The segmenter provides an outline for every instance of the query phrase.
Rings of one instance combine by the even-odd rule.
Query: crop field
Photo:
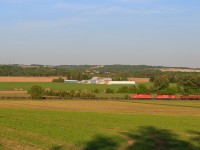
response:
[[[170,101],[165,102],[161,101],[118,101],[72,100],[42,100],[38,101],[30,100],[0,100],[0,149],[3,150],[12,149],[16,150],[27,149],[29,150],[34,149],[67,150],[130,150],[134,149],[139,150],[200,150],[200,101]]]

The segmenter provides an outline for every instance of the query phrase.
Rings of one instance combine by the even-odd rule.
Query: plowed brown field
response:
[[[15,90],[17,91],[14,90],[12,91],[0,91],[0,95],[7,94],[23,94],[27,93],[27,91],[21,90]]]
[[[28,77],[24,76],[12,77],[2,77],[1,75],[0,80],[0,82],[52,82],[53,79],[60,78],[55,76],[47,77]]]

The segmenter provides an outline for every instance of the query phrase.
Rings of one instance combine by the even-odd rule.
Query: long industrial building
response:
[[[109,80],[108,85],[135,85],[137,83],[134,81],[110,81]]]
[[[106,78],[98,77],[94,77],[90,80],[83,80],[78,83],[89,84],[101,84],[116,85],[133,85],[137,83],[134,81],[112,81],[112,78]]]

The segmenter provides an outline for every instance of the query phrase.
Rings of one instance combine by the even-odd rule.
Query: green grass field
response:
[[[117,92],[118,89],[124,85],[103,85],[85,84],[75,84],[57,83],[42,83],[40,82],[36,83],[28,82],[30,83],[15,82],[11,83],[7,82],[8,83],[1,83],[0,81],[0,96],[14,96],[18,97],[23,96],[29,96],[28,94],[24,93],[5,93],[2,91],[10,91],[15,90],[13,91],[20,90],[27,90],[31,88],[31,86],[36,85],[38,85],[44,88],[50,88],[54,90],[76,90],[74,91],[82,90],[86,89],[92,91],[96,89],[99,89],[99,93],[95,95],[98,97],[107,97],[105,98],[114,97],[119,97],[123,98],[125,94],[126,95],[130,95],[130,93],[113,93],[114,94],[105,93],[105,91],[107,88],[111,88],[112,89],[116,92]]]
[[[15,90],[20,89],[27,90],[31,88],[31,86],[36,85],[42,86],[44,88],[50,88],[56,90],[82,90],[86,89],[91,90],[91,91],[95,89],[99,89],[100,91],[100,92],[105,90],[106,88],[110,88],[116,91],[121,87],[124,86],[129,86],[127,85],[104,85],[86,84],[68,83],[62,83],[48,82],[50,83],[44,82],[0,82],[0,90]],[[139,83],[136,85],[141,84],[143,84],[150,88],[152,85],[153,87],[153,83]],[[170,87],[174,87],[177,85],[174,83],[170,83]]]
[[[116,91],[121,87],[124,85],[104,85],[86,84],[79,84],[55,83],[51,82],[49,83],[35,82],[36,83],[30,82],[26,83],[20,82],[4,82],[6,83],[0,82],[0,90],[13,90],[20,89],[27,90],[31,88],[31,86],[36,85],[42,86],[44,88],[50,88],[54,90],[85,90],[83,89],[91,90],[91,91],[95,89],[99,89],[101,91],[108,89],[106,88],[111,88]]]
[[[71,150],[130,150],[134,149],[139,150],[200,150],[200,103],[195,101],[183,102],[183,105],[179,105],[179,101],[168,101],[167,105],[160,101],[151,102],[147,101],[127,101],[123,102],[107,101],[45,101],[0,101],[0,150],[13,149],[32,149]],[[186,107],[188,106],[199,106],[197,107]]]

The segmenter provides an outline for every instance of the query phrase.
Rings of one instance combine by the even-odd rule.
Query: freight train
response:
[[[130,99],[137,100],[135,99],[139,100],[141,99],[146,100],[144,99],[148,100],[149,98],[149,100],[153,99],[160,100],[180,100],[178,99],[183,100],[200,100],[200,95],[172,95],[162,94],[158,94],[155,96],[154,96],[150,94],[132,94],[130,97]]]

